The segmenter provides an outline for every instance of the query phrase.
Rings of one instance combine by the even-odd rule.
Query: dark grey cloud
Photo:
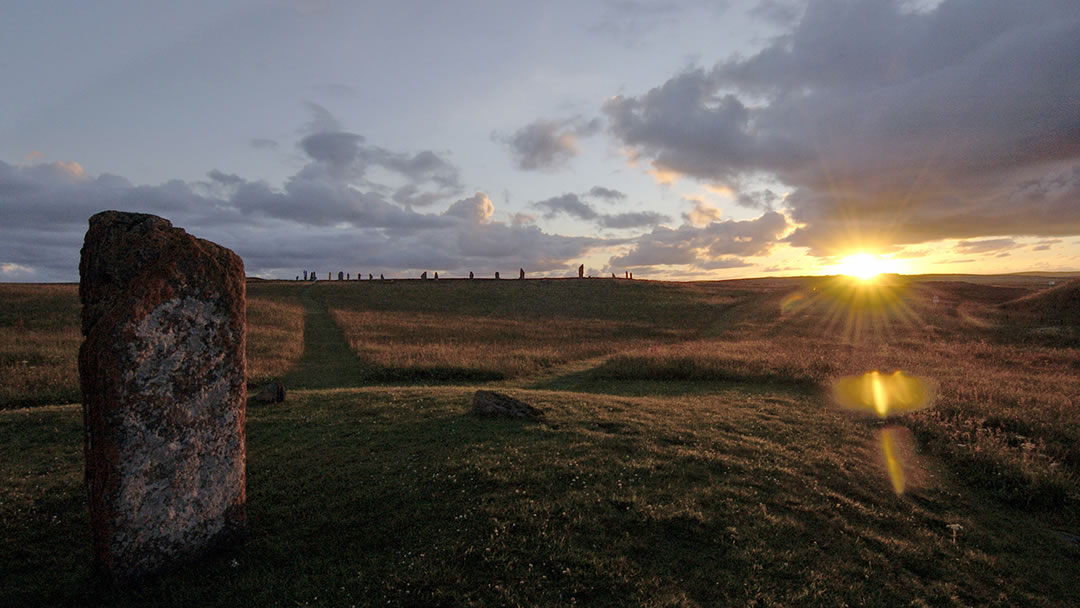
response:
[[[380,192],[391,193],[391,200],[405,206],[427,206],[447,200],[460,194],[463,188],[458,167],[432,150],[423,150],[415,153],[395,151],[371,144],[361,135],[341,130],[339,123],[326,109],[316,104],[308,104],[313,117],[307,128],[324,127],[338,127],[334,130],[312,132],[300,138],[299,147],[312,162],[297,176],[305,178],[313,174],[318,181],[325,181],[323,173],[332,181],[350,180]],[[366,178],[371,167],[379,167],[393,173],[403,182],[394,185],[373,183]]]
[[[558,120],[537,120],[519,129],[512,134],[506,135],[496,133],[492,138],[508,146],[517,167],[523,170],[553,170],[565,166],[570,159],[579,154],[577,139],[597,134],[602,127],[599,119],[586,120],[580,117]]]
[[[774,210],[776,206],[783,198],[770,189],[766,188],[761,190],[746,192],[741,192],[737,195],[735,200],[738,205],[748,208],[754,208],[764,210]]]
[[[653,167],[710,182],[733,183],[753,175],[767,174],[792,189],[784,204],[799,227],[788,239],[821,255],[860,244],[884,246],[952,238],[964,239],[1024,235],[1062,236],[1080,233],[1078,174],[1080,170],[1080,4],[1069,0],[946,0],[936,7],[913,11],[905,2],[856,2],[825,0],[809,3],[796,22],[756,55],[726,59],[712,67],[688,70],[640,96],[617,96],[603,104],[612,136]]]
[[[88,217],[102,210],[115,209],[157,214],[196,235],[230,247],[243,257],[248,274],[291,278],[303,269],[398,274],[422,268],[467,274],[470,270],[487,274],[500,270],[508,273],[522,266],[536,273],[568,271],[592,250],[609,244],[600,239],[561,236],[547,233],[525,222],[506,223],[495,221],[492,201],[482,192],[456,201],[440,212],[419,213],[387,199],[382,188],[360,189],[332,169],[354,155],[348,146],[334,146],[332,138],[306,141],[312,150],[311,161],[279,187],[216,170],[208,172],[209,181],[188,183],[176,180],[157,185],[136,185],[116,175],[88,176],[76,163],[56,163],[27,166],[0,163],[0,204],[5,220],[0,225],[0,280],[76,281],[79,255]],[[393,155],[398,172],[423,178],[443,168],[439,161],[422,155]]]
[[[628,253],[610,258],[609,267],[614,269],[629,267],[637,268],[661,265],[681,265],[704,269],[713,269],[739,267],[750,264],[743,258],[767,255],[789,226],[784,216],[776,212],[768,212],[756,219],[716,221],[702,227],[697,227],[687,224],[677,228],[658,227],[648,233],[632,239],[632,246]]]
[[[589,190],[588,195],[606,200],[606,201],[613,202],[621,201],[626,199],[626,194],[620,191],[599,186],[594,186]]]
[[[575,194],[569,193],[544,200],[534,203],[533,206],[544,211],[544,217],[551,219],[560,213],[564,213],[585,220],[592,220],[597,218],[601,215],[594,210],[591,206],[583,201]]]
[[[613,214],[603,214],[598,212],[576,194],[569,193],[540,201],[533,204],[535,208],[542,210],[545,218],[551,219],[561,213],[583,220],[596,222],[601,227],[616,229],[624,229],[650,227],[669,221],[671,217],[655,212],[648,211],[642,212],[628,212]]]
[[[233,174],[227,174],[217,169],[213,169],[206,174],[214,182],[223,185],[229,186],[238,184],[244,181],[240,176]]]

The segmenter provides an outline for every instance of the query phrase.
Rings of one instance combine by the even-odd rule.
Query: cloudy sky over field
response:
[[[682,279],[820,274],[853,252],[879,254],[901,272],[1010,272],[1026,270],[1080,270],[1080,3],[1075,0],[822,0],[605,0],[574,2],[253,0],[245,1],[137,2],[133,1],[18,3],[5,8],[0,29],[0,281],[75,281],[86,220],[98,210],[119,209],[153,213],[238,252],[252,275],[290,279],[305,269],[397,275],[490,273],[570,276],[582,262],[590,274]]]

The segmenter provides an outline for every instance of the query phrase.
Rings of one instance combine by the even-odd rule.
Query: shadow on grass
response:
[[[750,395],[784,394],[802,396],[822,394],[822,389],[818,383],[807,380],[795,380],[773,374],[749,375],[694,373],[687,374],[647,373],[639,375],[614,371],[605,363],[597,367],[550,378],[528,385],[528,389],[592,393],[626,396],[661,396],[702,395],[735,391]]]

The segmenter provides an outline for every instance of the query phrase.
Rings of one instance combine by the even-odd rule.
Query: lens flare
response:
[[[901,452],[898,445],[896,429],[892,428],[886,428],[881,431],[880,441],[884,460],[895,493],[898,495],[904,492],[906,481],[902,459]]]
[[[924,409],[932,405],[934,393],[933,386],[930,381],[906,374],[898,370],[888,375],[875,371],[856,376],[843,377],[833,382],[833,399],[841,407],[858,412],[869,413],[883,420],[895,415]],[[907,470],[911,469],[910,461],[914,452],[910,431],[903,427],[891,426],[881,430],[878,437],[883,462],[894,491],[898,495],[903,493],[907,484]]]
[[[898,370],[887,376],[875,370],[858,376],[848,376],[837,379],[833,385],[833,398],[838,405],[846,409],[872,413],[883,419],[895,414],[917,411],[929,407],[933,400],[933,388],[929,381],[905,374]]]

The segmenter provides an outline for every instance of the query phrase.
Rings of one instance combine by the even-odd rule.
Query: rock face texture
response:
[[[522,419],[536,419],[543,416],[544,412],[526,403],[504,394],[492,391],[478,390],[474,396],[472,413],[476,415],[489,416],[498,416]]]
[[[78,356],[85,428],[86,476],[95,567],[115,581],[129,580],[193,558],[241,536],[245,527],[245,285],[242,259],[226,248],[191,236],[157,216],[108,211],[90,217],[80,262],[83,343]]]

